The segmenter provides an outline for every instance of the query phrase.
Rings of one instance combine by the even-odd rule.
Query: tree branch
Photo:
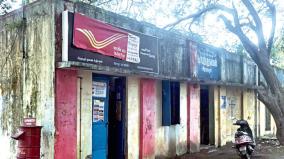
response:
[[[256,26],[254,25],[253,21],[250,21],[252,20],[248,17],[244,18],[247,19],[247,22],[241,23],[240,26],[242,27],[246,26],[251,29],[255,32],[257,32]]]
[[[233,33],[239,38],[247,52],[248,52],[253,59],[256,59],[256,54],[258,50],[256,45],[244,34],[241,28],[241,25],[240,25],[238,13],[234,5],[235,4],[232,4],[233,8],[231,13],[233,17],[234,21],[235,27],[231,24],[233,23],[224,16],[221,16],[221,18],[223,21],[227,29]]]
[[[268,52],[269,58],[271,54],[271,51],[273,43],[275,33],[276,23],[276,11],[275,6],[274,4],[269,2],[270,1],[266,0],[266,3],[270,11],[271,15],[271,27],[272,27],[269,37],[267,45]]]
[[[266,50],[266,44],[265,39],[263,33],[263,28],[262,23],[258,14],[256,10],[251,3],[250,0],[242,0],[243,3],[246,7],[253,19],[256,25],[257,30],[256,32],[257,38],[258,36],[258,42],[261,50],[262,49]]]
[[[230,20],[223,15],[220,15],[219,18],[222,19],[222,20],[224,23],[227,29],[231,32],[237,35],[238,33],[237,34],[237,29],[235,28]]]
[[[256,32],[256,27],[250,22],[246,22],[248,23],[241,23],[240,26],[243,27],[247,27],[251,29]]]
[[[223,5],[217,4],[210,4],[210,5],[205,8],[204,8],[193,14],[191,14],[180,19],[173,23],[169,24],[162,28],[164,28],[164,29],[168,28],[172,28],[183,21],[190,19],[192,19],[196,20],[201,16],[206,13],[214,10],[219,10],[224,11],[231,14],[232,10],[232,9],[227,7]]]
[[[103,5],[112,1],[114,0],[108,0],[97,4],[97,6]]]

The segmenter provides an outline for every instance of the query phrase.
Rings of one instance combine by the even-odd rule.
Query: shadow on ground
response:
[[[201,146],[201,151],[198,153],[188,154],[182,155],[184,156],[177,157],[177,159],[208,159],[206,158],[215,159],[240,159],[238,155],[235,150],[235,149],[232,148],[233,144],[232,143],[228,143],[227,145],[220,148],[216,148],[212,146]],[[284,159],[284,146],[280,146],[278,141],[276,140],[264,139],[266,140],[258,140],[255,152],[252,157],[252,159]]]

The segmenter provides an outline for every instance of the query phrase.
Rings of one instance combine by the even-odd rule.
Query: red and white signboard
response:
[[[24,126],[36,126],[36,118],[24,118],[23,122]]]
[[[119,29],[107,24],[102,22],[77,13],[75,13],[74,16],[73,43],[73,45],[79,48],[108,56],[111,56],[123,60],[134,63],[140,63],[139,51],[140,39],[138,36],[129,33],[123,30]]]

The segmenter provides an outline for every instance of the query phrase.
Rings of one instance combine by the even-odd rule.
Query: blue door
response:
[[[107,159],[108,149],[108,109],[109,105],[108,101],[109,95],[109,78],[104,76],[94,76],[93,74],[92,89],[92,158],[95,159]]]

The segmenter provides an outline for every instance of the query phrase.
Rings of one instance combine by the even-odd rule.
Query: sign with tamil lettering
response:
[[[131,31],[113,26],[104,22],[76,13],[75,14],[68,12],[68,48],[67,55],[62,55],[62,61],[73,61],[93,64],[112,67],[126,69],[135,72],[151,73],[156,74],[158,73],[158,40],[156,37],[150,36],[140,33]]]
[[[191,76],[193,78],[197,78],[203,80],[203,79],[212,80],[216,80],[216,81],[220,79],[220,71],[218,55],[218,51],[209,47],[204,45],[205,44],[199,44],[195,42],[189,41],[190,64]]]

